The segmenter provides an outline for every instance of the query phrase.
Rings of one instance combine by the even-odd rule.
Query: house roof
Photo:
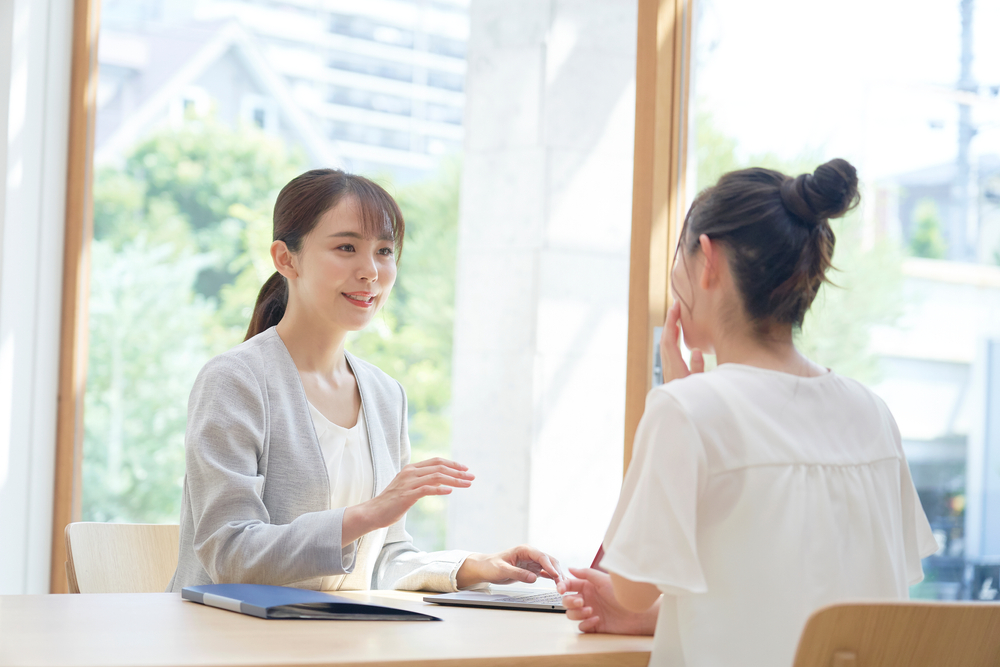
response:
[[[104,162],[119,156],[135,145],[168,108],[170,104],[217,62],[232,51],[244,66],[248,75],[266,96],[274,101],[282,121],[298,139],[312,163],[336,166],[342,163],[331,145],[308,117],[293,101],[292,95],[284,79],[272,70],[249,34],[237,21],[200,22],[177,26],[146,26],[135,31],[117,32],[112,29],[102,30],[98,63],[103,67],[122,68],[128,71],[133,110],[123,119],[111,114],[98,114],[96,126],[95,161]]]

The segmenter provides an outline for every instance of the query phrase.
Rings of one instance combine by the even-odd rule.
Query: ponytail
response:
[[[260,291],[253,312],[251,320],[244,340],[248,340],[260,333],[276,325],[283,317],[287,303],[288,293],[287,281],[280,273],[276,272],[265,282]]]

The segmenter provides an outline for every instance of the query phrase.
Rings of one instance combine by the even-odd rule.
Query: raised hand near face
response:
[[[681,328],[680,324],[681,312],[681,305],[680,301],[675,301],[668,311],[660,341],[660,352],[664,383],[686,377],[692,373],[704,372],[705,365],[702,351],[698,349],[691,349],[691,365],[689,369],[680,350]]]

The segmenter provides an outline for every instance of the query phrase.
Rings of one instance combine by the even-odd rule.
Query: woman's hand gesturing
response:
[[[342,528],[342,544],[347,545],[370,531],[389,526],[399,521],[421,497],[450,494],[453,488],[468,488],[475,477],[463,464],[441,458],[434,458],[404,466],[383,491],[374,498],[361,504],[346,508]]]
[[[434,458],[405,466],[401,470],[381,493],[372,500],[371,514],[378,527],[387,527],[399,521],[408,510],[422,497],[451,494],[453,488],[468,488],[475,477],[463,464],[441,458]]]
[[[691,349],[691,363],[690,370],[684,359],[680,349],[680,342],[681,332],[680,323],[681,305],[679,301],[675,301],[668,311],[660,341],[660,351],[663,379],[664,383],[686,377],[692,373],[703,372],[705,365],[702,351],[698,349]]]

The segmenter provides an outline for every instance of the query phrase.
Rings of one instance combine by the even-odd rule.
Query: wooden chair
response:
[[[164,592],[177,566],[179,547],[179,525],[127,524],[115,524],[88,522],[78,522],[67,525],[65,533],[67,556],[66,567],[70,593],[121,593]]]
[[[951,603],[917,602],[839,604],[823,608],[814,613],[807,622],[798,646],[793,667],[997,667],[1000,663],[1000,603]]]

